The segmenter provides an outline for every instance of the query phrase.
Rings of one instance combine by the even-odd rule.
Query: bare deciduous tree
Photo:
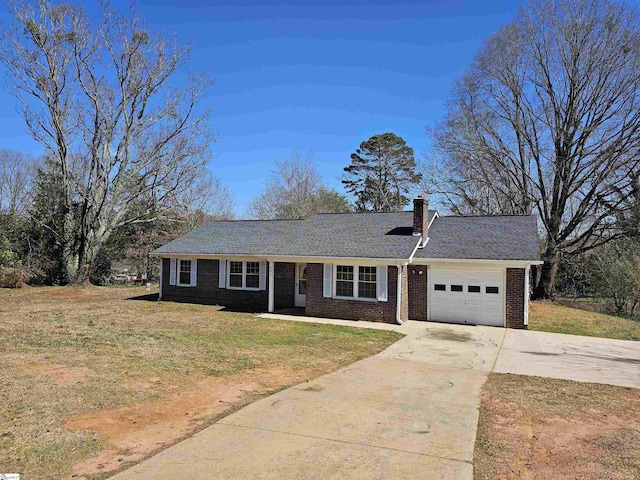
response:
[[[66,4],[57,5],[49,0],[39,0],[37,5],[16,0],[8,6],[14,22],[2,31],[0,58],[9,71],[30,132],[46,149],[58,167],[62,176],[66,220],[63,230],[63,250],[64,264],[69,281],[80,283],[88,281],[90,271],[101,247],[115,230],[128,224],[152,221],[174,206],[181,191],[189,186],[203,172],[211,139],[207,124],[209,112],[197,107],[211,81],[202,76],[191,77],[183,88],[172,88],[171,81],[189,59],[189,48],[183,48],[174,41],[152,33],[135,12],[123,15],[100,3],[102,18],[95,23],[78,5]],[[144,197],[149,208],[132,215],[129,206]]]
[[[227,187],[222,183],[220,179],[207,172],[191,184],[190,188],[182,191],[178,198],[178,207],[176,211],[176,216],[178,220],[185,221],[187,230],[185,232],[193,229],[208,221],[217,220],[233,220],[235,217],[235,201],[233,196]]]
[[[39,163],[37,159],[22,152],[0,149],[0,213],[21,217],[25,215],[30,202],[30,198],[34,180]]]
[[[315,213],[335,213],[349,211],[350,207],[345,197],[336,191],[325,187],[320,173],[314,163],[314,156],[310,153],[294,153],[290,158],[276,163],[276,167],[272,172],[263,192],[253,199],[249,207],[249,214],[255,218],[264,219],[299,219]]]
[[[560,255],[577,255],[615,238],[615,217],[623,206],[622,200],[632,186],[630,173],[637,170],[640,159],[640,58],[636,53],[640,46],[639,16],[635,9],[614,0],[533,0],[520,11],[514,20],[489,39],[469,70],[457,83],[448,106],[445,120],[429,131],[435,145],[430,163],[426,168],[428,191],[441,195],[449,208],[458,213],[537,213],[545,233],[543,256],[544,263],[536,292],[537,296],[552,296]]]

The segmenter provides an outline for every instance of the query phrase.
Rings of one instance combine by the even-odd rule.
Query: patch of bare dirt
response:
[[[22,367],[26,370],[35,370],[46,375],[50,380],[59,385],[68,385],[85,381],[91,372],[91,369],[84,367],[77,367],[61,364],[39,363],[37,364],[33,364]]]
[[[225,377],[207,377],[188,389],[173,393],[165,399],[128,405],[124,407],[87,412],[68,418],[64,428],[71,431],[89,430],[107,440],[109,446],[95,457],[74,465],[70,479],[85,479],[117,470],[123,465],[137,462],[210,424],[212,419],[216,419],[231,411],[248,396],[262,394],[301,379],[300,372],[293,372],[290,368],[279,367],[270,369],[257,369]],[[138,388],[156,390],[161,382],[158,377],[136,382]],[[165,385],[165,391],[174,389]]]
[[[524,480],[560,480],[581,479],[637,480],[640,476],[640,410],[637,403],[630,408],[613,411],[590,409],[580,412],[573,412],[569,415],[541,415],[525,409],[521,405],[489,395],[483,398],[483,411],[488,415],[481,433],[485,451],[476,447],[475,480],[495,479]]]

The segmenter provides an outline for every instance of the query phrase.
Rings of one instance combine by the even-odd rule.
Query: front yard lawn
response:
[[[533,479],[548,480],[589,479],[638,480],[640,470],[640,396],[637,389],[513,375],[491,374],[482,391],[482,400],[474,456],[474,480],[514,479]]]
[[[584,310],[566,307],[549,302],[532,302],[529,315],[529,329],[549,332],[601,337],[626,340],[640,340],[640,321],[622,318]]]
[[[145,294],[144,288],[78,288],[62,287],[18,290],[0,290],[0,366],[0,472],[20,472],[25,480],[77,477],[103,478],[203,428],[222,416],[259,397],[332,371],[380,351],[402,336],[393,332],[295,322],[260,319],[248,314],[221,311],[215,307],[150,301],[137,301],[132,298]]]

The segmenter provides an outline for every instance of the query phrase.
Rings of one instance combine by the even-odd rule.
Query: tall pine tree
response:
[[[417,173],[413,149],[407,145],[404,139],[392,133],[383,133],[372,137],[366,141],[361,143],[359,148],[351,156],[351,164],[344,169],[347,174],[342,182],[347,190],[355,196],[355,205],[357,210],[382,212],[387,211],[400,211],[409,203],[408,192],[421,180],[421,174]]]

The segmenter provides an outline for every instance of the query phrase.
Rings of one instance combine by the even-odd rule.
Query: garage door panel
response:
[[[504,304],[504,271],[493,271],[483,272],[472,270],[457,270],[435,269],[431,268],[430,272],[431,276],[429,296],[430,300],[430,320],[435,321],[503,326]]]

